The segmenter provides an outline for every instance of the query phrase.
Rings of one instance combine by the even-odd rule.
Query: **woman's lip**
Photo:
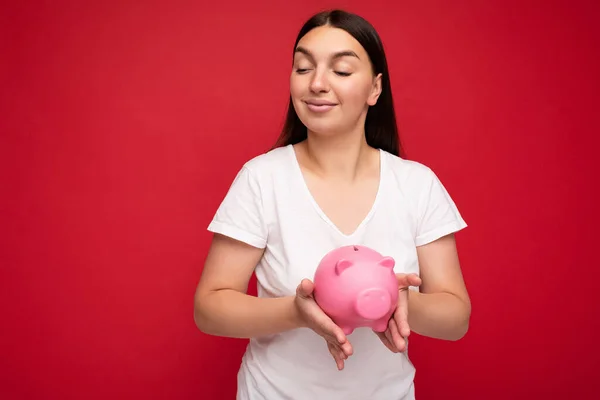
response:
[[[307,105],[308,109],[314,112],[320,112],[320,113],[329,111],[330,110],[336,106],[336,105],[337,104],[326,101],[320,100],[310,100],[305,102]]]
[[[335,104],[325,104],[319,105],[312,103],[306,103],[309,110],[313,111],[314,112],[326,112],[330,110],[335,107]]]
[[[335,103],[322,100],[307,100],[304,102],[310,105],[318,106],[331,105],[331,106],[336,105]]]

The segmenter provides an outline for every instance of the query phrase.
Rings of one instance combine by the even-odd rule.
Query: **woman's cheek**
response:
[[[369,91],[364,84],[353,82],[349,82],[349,84],[344,86],[342,90],[341,97],[343,101],[346,105],[351,105],[351,107],[359,112],[363,110],[366,103],[368,99]]]

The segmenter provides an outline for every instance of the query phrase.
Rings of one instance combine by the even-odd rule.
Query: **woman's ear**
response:
[[[367,102],[369,106],[374,106],[377,102],[382,90],[382,74],[380,73],[374,78],[372,90],[367,101]]]

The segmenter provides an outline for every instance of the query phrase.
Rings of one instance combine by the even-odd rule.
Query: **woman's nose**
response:
[[[329,84],[327,80],[326,74],[325,72],[316,70],[311,80],[310,85],[310,90],[316,93],[329,91]]]

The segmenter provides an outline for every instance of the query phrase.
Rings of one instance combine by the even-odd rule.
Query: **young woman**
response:
[[[380,37],[368,22],[356,15],[337,10],[314,15],[302,28],[294,46],[288,117],[277,147],[243,165],[208,228],[214,235],[195,297],[195,320],[199,330],[212,335],[251,339],[238,374],[238,399],[265,400],[294,399],[344,399],[377,400],[414,399],[414,368],[406,353],[409,331],[435,338],[455,341],[467,333],[471,304],[462,277],[453,234],[467,226],[441,182],[427,166],[402,158],[397,132],[387,63]],[[314,303],[312,277],[321,258],[336,247],[352,244],[364,245],[395,259],[400,294],[398,307],[385,334],[361,327],[348,336]],[[254,271],[258,281],[258,297],[247,295],[247,284]]]

